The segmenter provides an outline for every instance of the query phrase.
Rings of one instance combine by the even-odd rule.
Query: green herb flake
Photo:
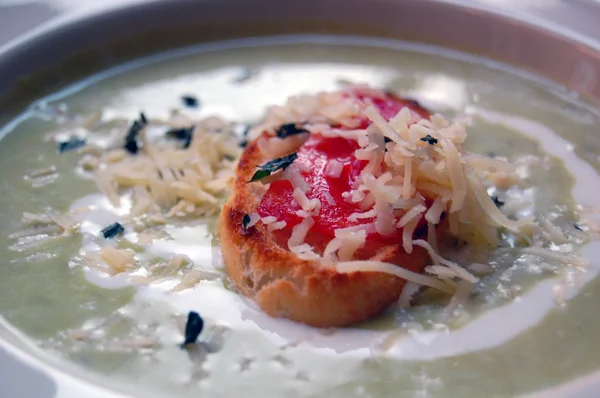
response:
[[[274,159],[258,167],[259,170],[256,171],[249,182],[254,182],[266,177],[279,170],[285,170],[289,166],[296,160],[298,156],[296,152],[294,152],[286,156]]]
[[[123,233],[124,232],[124,228],[120,223],[116,222],[108,226],[101,231],[102,234],[105,239],[111,239]]]
[[[189,148],[192,140],[195,127],[192,126],[187,128],[177,128],[168,130],[165,134],[169,137],[172,137],[179,140],[183,142],[183,148],[185,149]]]
[[[497,196],[491,196],[491,198],[494,203],[497,207],[501,207],[506,203],[503,201],[499,200]]]
[[[138,120],[135,120],[131,125],[125,138],[124,148],[131,154],[136,154],[139,150],[138,136],[141,131],[145,128],[148,123],[147,119],[143,112],[141,112]]]
[[[86,140],[82,138],[80,138],[74,137],[67,141],[59,142],[58,145],[58,152],[61,153],[77,149],[86,145]]]
[[[290,136],[304,133],[308,133],[309,132],[305,129],[296,125],[295,123],[287,123],[289,124],[284,124],[282,125],[276,130],[276,134],[278,138],[282,139],[286,138]]]
[[[390,142],[394,142],[389,138],[384,136],[384,145]],[[387,146],[384,146],[384,152],[388,152],[388,150]]]
[[[437,139],[428,134],[424,137],[420,138],[420,140],[424,142],[427,142],[431,145],[433,145],[437,143],[438,141]]]
[[[242,219],[242,225],[244,229],[247,229],[249,222],[250,224],[251,218],[248,214],[245,214]]]
[[[189,95],[183,95],[181,98],[182,101],[185,106],[189,108],[197,108],[199,105],[199,101],[195,96]]]
[[[190,311],[188,315],[187,321],[185,327],[185,337],[184,342],[180,345],[183,350],[187,345],[196,343],[197,340],[204,327],[204,322],[201,316],[196,312]]]

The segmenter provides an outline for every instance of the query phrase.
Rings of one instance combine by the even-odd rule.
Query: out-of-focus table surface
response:
[[[86,14],[113,7],[122,7],[132,3],[148,1],[172,1],[170,0],[0,0],[0,46],[14,38],[26,33],[46,23],[75,14]],[[464,4],[469,4],[480,7],[491,7],[499,9],[506,13],[543,20],[559,26],[566,27],[580,35],[600,40],[600,0],[438,0]]]
[[[131,3],[140,2],[143,0],[0,0],[0,46],[15,38],[28,32],[44,24],[63,17],[74,14],[83,14],[95,12],[113,7],[121,7]]]

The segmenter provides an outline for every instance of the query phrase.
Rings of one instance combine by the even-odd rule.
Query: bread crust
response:
[[[260,182],[247,184],[258,166],[271,159],[265,159],[254,140],[248,144],[239,161],[233,194],[222,210],[219,221],[218,231],[227,272],[242,293],[251,298],[268,314],[274,317],[282,317],[317,327],[340,327],[360,322],[377,315],[398,298],[406,281],[393,275],[375,272],[339,273],[332,269],[321,266],[317,261],[301,259],[285,248],[279,246],[265,225],[260,222],[247,229],[242,228],[242,219],[245,214],[255,213],[265,188]],[[426,250],[416,246],[409,255],[398,245],[383,247],[372,259],[393,263],[415,272],[421,272],[430,260]],[[364,259],[359,251],[358,258]],[[420,235],[427,232],[421,230]]]

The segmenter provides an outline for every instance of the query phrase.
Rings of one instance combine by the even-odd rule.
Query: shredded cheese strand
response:
[[[336,265],[336,270],[341,273],[366,272],[380,272],[396,276],[405,280],[419,284],[419,285],[431,287],[446,293],[452,294],[456,291],[452,286],[436,278],[413,272],[391,263],[375,261],[368,260],[370,261],[352,261],[338,262]]]

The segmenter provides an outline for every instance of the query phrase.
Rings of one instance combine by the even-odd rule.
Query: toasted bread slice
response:
[[[317,327],[331,327],[344,326],[363,321],[381,312],[398,298],[406,282],[402,279],[392,275],[376,272],[339,273],[330,268],[324,268],[319,262],[301,259],[284,247],[279,246],[267,226],[260,222],[245,230],[242,225],[243,215],[255,213],[260,200],[266,189],[260,182],[248,184],[258,165],[269,161],[262,154],[255,140],[248,144],[238,164],[234,193],[223,209],[220,217],[218,230],[227,271],[242,293],[256,301],[265,312],[274,317],[283,317]],[[363,260],[370,259],[392,263],[415,272],[421,272],[430,259],[428,253],[420,247],[415,247],[409,255],[398,245],[384,247],[373,256],[365,250],[357,252],[357,258]],[[420,235],[427,233],[421,230]]]

